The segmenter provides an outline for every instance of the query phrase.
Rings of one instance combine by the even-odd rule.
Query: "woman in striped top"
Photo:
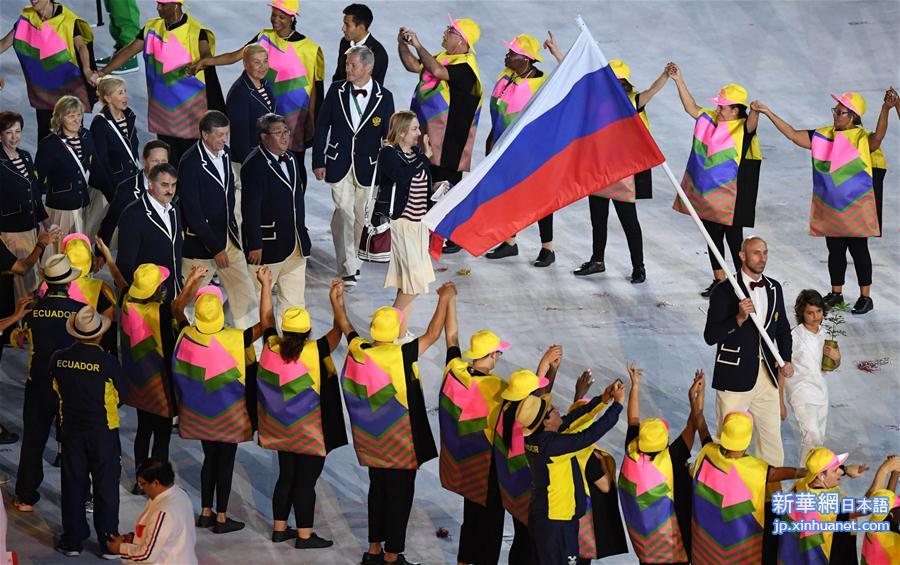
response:
[[[378,223],[378,218],[389,218],[391,229],[391,258],[384,286],[398,288],[394,306],[404,312],[401,335],[405,333],[406,327],[415,297],[428,292],[428,284],[434,281],[435,277],[429,253],[430,230],[420,221],[429,208],[432,184],[429,162],[432,151],[427,135],[423,138],[422,149],[417,145],[421,134],[418,121],[413,111],[401,110],[392,116],[386,145],[380,153],[378,166],[379,184],[373,223]]]
[[[129,99],[124,79],[112,76],[102,77],[96,89],[103,109],[93,119],[90,129],[98,154],[101,166],[105,169],[109,182],[109,187],[103,187],[104,196],[108,202],[112,202],[118,184],[136,175],[141,169],[138,138],[135,124],[136,118],[135,114],[128,105]]]

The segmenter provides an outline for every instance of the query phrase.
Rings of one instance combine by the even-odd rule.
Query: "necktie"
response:
[[[366,89],[352,89],[352,93],[353,97],[361,95],[364,96],[368,93]]]
[[[752,282],[751,280],[749,287],[751,291],[756,289],[757,288],[762,288],[766,286],[764,280],[761,279],[761,280],[757,282]]]
[[[287,152],[286,152],[279,157],[279,161],[284,163],[288,163],[290,162],[290,158]]]

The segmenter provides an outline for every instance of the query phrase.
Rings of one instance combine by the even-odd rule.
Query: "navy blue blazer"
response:
[[[103,220],[98,231],[98,235],[102,238],[105,243],[109,244],[117,228],[120,217],[124,209],[131,203],[139,199],[146,191],[143,172],[142,170],[133,176],[119,183],[117,187],[113,200],[110,202]]]
[[[250,153],[259,143],[259,137],[256,130],[256,123],[258,118],[268,113],[276,112],[274,93],[271,83],[265,79],[261,82],[269,97],[268,104],[251,82],[244,71],[230,88],[226,100],[226,108],[230,123],[230,143],[231,157],[234,162],[242,163]]]
[[[303,256],[309,256],[311,244],[305,222],[304,189],[300,175],[298,160],[290,152],[286,152],[288,175],[284,173],[277,158],[261,145],[253,150],[241,167],[242,195],[242,232],[246,251],[261,249],[263,264],[274,264],[285,260],[294,250],[298,242]]]
[[[182,290],[182,251],[183,247],[181,214],[177,206],[172,206],[175,220],[173,234],[169,233],[164,223],[150,202],[151,195],[144,192],[139,199],[131,203],[123,210],[119,220],[119,239],[116,263],[127,282],[131,284],[134,272],[138,266],[144,263],[153,263],[170,269],[170,277],[164,282],[169,300],[173,298]]]
[[[316,123],[313,158],[313,168],[326,167],[326,183],[337,183],[345,177],[352,166],[358,183],[364,186],[372,186],[375,167],[382,142],[387,136],[390,119],[394,112],[393,94],[373,79],[373,91],[363,112],[363,117],[357,130],[353,130],[350,111],[357,112],[356,107],[350,98],[353,85],[346,81],[332,83],[326,96]]]
[[[765,345],[754,323],[748,318],[741,326],[737,325],[738,299],[730,282],[725,281],[716,286],[711,296],[704,335],[707,344],[717,346],[712,386],[717,390],[737,392],[746,392],[753,389],[758,375],[761,350],[763,354],[763,360],[773,384],[777,389],[777,366],[774,357]],[[792,341],[790,324],[786,313],[782,287],[776,280],[763,276],[766,286],[768,311],[761,314],[765,330],[776,345],[783,360],[790,363],[792,355]],[[745,294],[750,296],[739,272],[737,282]]]
[[[128,132],[127,136],[122,135],[108,107],[104,106],[102,110],[93,119],[90,129],[97,152],[99,163],[104,169],[110,185],[107,189],[101,189],[107,197],[107,201],[111,201],[115,196],[115,191],[119,183],[133,176],[139,172],[141,166],[137,132],[135,125],[136,117],[133,111],[129,107],[124,111]]]
[[[195,259],[211,259],[226,248],[229,237],[235,246],[240,247],[239,233],[234,214],[235,200],[235,183],[228,146],[224,149],[223,165],[224,179],[220,178],[219,174],[202,142],[198,141],[184,153],[179,164],[178,197],[184,221],[184,257]]]
[[[372,224],[379,225],[384,217],[392,219],[397,219],[401,217],[408,203],[411,180],[423,170],[426,174],[429,189],[428,207],[431,207],[432,178],[429,160],[419,147],[413,147],[413,157],[407,157],[397,145],[390,145],[383,148],[379,156],[378,184]]]
[[[34,166],[30,153],[22,149],[17,149],[27,171],[23,176],[4,151],[0,150],[0,214],[0,232],[23,232],[35,229],[39,223],[48,217],[41,199],[41,192]]]
[[[90,201],[89,184],[101,190],[109,201],[112,197],[105,169],[100,163],[93,141],[93,135],[83,127],[80,132],[82,151],[81,165],[85,171],[90,173],[90,184],[86,181],[74,155],[60,136],[55,133],[49,134],[39,142],[35,163],[35,167],[41,187],[46,196],[45,205],[49,208],[60,210],[74,210],[88,206]]]

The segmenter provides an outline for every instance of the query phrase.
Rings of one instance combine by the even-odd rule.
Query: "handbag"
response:
[[[366,221],[358,248],[358,256],[361,261],[380,263],[388,263],[391,258],[391,239],[390,218],[382,214],[374,214],[374,206],[377,196],[375,188],[377,184],[379,157],[373,175],[373,180],[365,208],[365,215]],[[391,198],[389,210],[393,210],[395,191],[395,185],[391,192]]]

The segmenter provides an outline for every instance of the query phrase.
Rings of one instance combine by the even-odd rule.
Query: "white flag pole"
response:
[[[710,251],[727,277],[739,299],[747,298],[731,271],[727,266],[724,259],[716,247],[693,206],[666,162],[664,160],[662,167],[681,201],[706,241]],[[774,356],[778,366],[783,367],[785,363],[765,329],[759,316],[754,311],[750,316],[765,344]]]

